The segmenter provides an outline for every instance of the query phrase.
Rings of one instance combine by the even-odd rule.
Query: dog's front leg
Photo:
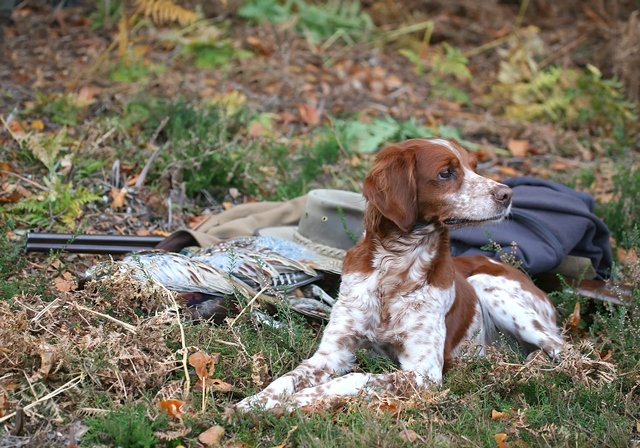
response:
[[[242,411],[248,410],[253,407],[261,407],[265,409],[270,409],[282,406],[283,401],[299,390],[325,383],[331,379],[332,375],[341,374],[349,370],[354,360],[354,352],[357,347],[359,338],[353,331],[349,313],[334,309],[331,319],[324,332],[319,348],[312,357],[302,363],[292,371],[275,380],[262,391],[255,395],[246,398],[237,404],[235,408]],[[339,308],[338,304],[333,308]]]
[[[444,308],[421,313],[416,313],[403,325],[405,329],[401,334],[407,334],[403,344],[399,347],[397,355],[399,363],[403,370],[417,373],[416,382],[418,386],[422,386],[425,381],[441,385],[444,363],[444,351],[446,335],[445,315]]]
[[[444,361],[444,349],[446,333],[444,306],[435,310],[431,308],[424,312],[414,311],[406,314],[403,325],[398,329],[396,343],[397,355],[402,371],[384,374],[352,373],[313,387],[306,388],[294,394],[286,405],[290,408],[297,408],[316,405],[324,406],[323,400],[330,401],[337,398],[360,395],[370,397],[385,391],[402,395],[414,392],[422,388],[441,384]]]

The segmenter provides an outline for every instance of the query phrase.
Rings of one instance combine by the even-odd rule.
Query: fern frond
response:
[[[136,0],[136,4],[139,11],[143,13],[146,17],[150,17],[153,21],[155,23],[159,25],[176,22],[183,26],[191,24],[198,20],[198,15],[193,11],[185,8],[176,4],[171,0]]]

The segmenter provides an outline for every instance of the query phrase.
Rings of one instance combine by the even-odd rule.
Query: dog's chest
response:
[[[404,291],[401,284],[394,290],[380,278],[380,273],[375,271],[369,275],[357,274],[348,274],[343,277],[340,296],[340,312],[348,314],[353,322],[352,330],[370,342],[377,344],[394,346],[403,342],[409,335],[418,332],[425,331],[424,322],[431,320],[430,316],[437,315],[444,316],[451,307],[455,298],[455,289],[453,285],[449,288],[439,288],[429,285],[423,285],[411,291]]]

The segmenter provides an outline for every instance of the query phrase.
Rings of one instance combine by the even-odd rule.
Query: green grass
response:
[[[86,421],[88,428],[87,434],[83,437],[82,446],[94,446],[97,444],[107,444],[110,446],[114,446],[126,448],[150,448],[156,445],[158,441],[153,433],[154,429],[158,427],[160,423],[151,421],[147,415],[147,411],[143,405],[128,404],[116,410],[110,412],[104,416],[89,418]]]
[[[14,297],[20,294],[35,294],[47,298],[52,298],[48,288],[49,278],[43,273],[35,275],[23,276],[22,271],[27,265],[27,261],[24,256],[24,250],[21,244],[11,241],[7,237],[7,233],[11,229],[5,225],[0,224],[0,301],[9,301]]]
[[[609,202],[600,206],[600,214],[610,229],[612,234],[620,245],[627,248],[632,247],[640,248],[639,228],[638,224],[640,221],[640,201],[637,200],[640,196],[640,170],[631,158],[627,158],[625,162],[616,164],[616,173],[613,179],[614,185],[614,196]]]

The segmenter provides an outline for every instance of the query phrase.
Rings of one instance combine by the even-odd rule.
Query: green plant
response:
[[[419,124],[413,119],[406,121],[398,121],[391,117],[376,118],[366,122],[354,120],[335,120],[334,125],[336,137],[343,146],[353,152],[357,153],[361,152],[368,153],[374,152],[386,143],[396,142],[411,138],[425,138],[438,137],[458,140],[469,149],[475,149],[477,145],[465,140],[457,129],[443,125],[436,128],[428,127]]]
[[[120,0],[99,0],[96,4],[96,9],[91,16],[91,29],[93,30],[106,29],[104,30],[110,29],[117,23],[123,12],[123,2]]]
[[[132,53],[128,53],[123,57],[118,59],[111,67],[109,75],[109,79],[116,82],[129,83],[146,80],[149,75],[163,73],[165,69],[164,65],[150,63],[140,56],[135,55]]]
[[[618,164],[616,174],[613,178],[613,197],[609,202],[600,206],[600,213],[618,244],[627,248],[640,248],[639,241],[637,237],[638,229],[638,222],[640,222],[640,201],[637,200],[640,196],[640,169],[632,162]]]
[[[332,0],[321,5],[312,4],[302,0],[288,0],[283,4],[277,0],[248,0],[238,11],[238,16],[258,22],[268,21],[274,23],[281,23],[291,19],[295,21],[296,30],[308,36],[313,43],[320,43],[335,35],[341,34],[349,39],[357,38],[372,30],[374,26],[370,16],[362,11],[359,1],[340,1]]]
[[[435,98],[441,98],[464,103],[469,103],[470,99],[466,92],[459,87],[471,79],[471,73],[468,67],[469,61],[460,49],[454,47],[444,42],[442,45],[435,47],[428,47],[420,52],[417,52],[411,49],[403,49],[399,52],[413,63],[418,74],[427,74],[429,82],[432,88],[431,95]]]
[[[506,99],[505,113],[508,117],[523,121],[541,119],[572,128],[586,126],[593,132],[599,132],[609,136],[618,135],[627,126],[637,119],[633,104],[624,98],[619,81],[603,78],[598,69],[590,65],[583,71],[553,67],[536,72],[531,79],[511,84],[500,83],[492,89],[492,97]]]
[[[58,171],[64,160],[70,164],[71,156],[68,152],[69,148],[66,131],[63,129],[53,136],[39,133],[19,134],[12,134],[22,150],[39,160],[48,170],[48,175],[42,179],[43,186],[38,194],[24,199],[19,202],[10,205],[0,212],[2,216],[12,216],[14,220],[34,226],[46,226],[50,227],[60,221],[66,228],[73,228],[77,218],[82,215],[82,205],[98,200],[99,196],[82,186],[74,186],[70,181],[66,181],[64,175]]]
[[[64,181],[62,177],[56,174],[52,174],[42,180],[48,191],[25,199],[10,206],[9,210],[16,220],[31,226],[51,228],[57,221],[61,222],[64,228],[70,229],[75,227],[78,217],[82,216],[82,207],[86,204],[99,200],[100,196],[82,186],[75,186],[71,183]]]
[[[230,38],[226,37],[227,33],[225,29],[210,23],[210,21],[200,21],[190,26],[176,30],[173,29],[166,32],[161,35],[161,40],[170,44],[175,44],[179,46],[181,55],[187,58],[193,59],[194,65],[200,68],[210,68],[214,69],[227,67],[232,60],[248,58],[254,54],[249,51],[238,47]]]
[[[76,126],[82,117],[84,110],[83,104],[71,95],[44,95],[40,93],[36,93],[36,100],[34,105],[25,112],[25,115],[42,114],[48,117],[54,122],[63,125]]]
[[[141,405],[128,404],[103,416],[86,419],[88,430],[82,441],[82,446],[95,446],[95,444],[102,444],[107,443],[113,446],[128,448],[150,448],[156,444],[157,440],[153,433],[155,425],[147,416],[145,407]]]

